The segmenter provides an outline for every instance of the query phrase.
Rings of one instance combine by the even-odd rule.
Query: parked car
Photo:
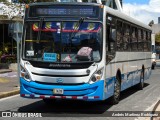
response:
[[[156,53],[154,51],[152,54],[152,69],[155,69],[156,63]]]

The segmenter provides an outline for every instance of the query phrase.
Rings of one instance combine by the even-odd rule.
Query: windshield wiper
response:
[[[69,38],[70,43],[70,47],[72,47],[72,40],[75,36],[76,35],[75,31],[78,31],[81,25],[84,21],[85,18],[81,17],[80,19],[76,24],[72,32],[70,37]]]
[[[75,33],[74,35],[75,31],[78,31],[81,25],[84,21],[84,18],[82,16],[80,19],[76,24],[71,34],[70,40],[71,38],[72,40],[75,36]]]

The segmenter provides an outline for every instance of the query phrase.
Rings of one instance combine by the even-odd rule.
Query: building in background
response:
[[[0,32],[1,30],[0,35],[1,36],[0,43],[0,62],[10,62],[14,61],[15,63],[16,59],[17,47],[16,41],[13,38],[13,36],[10,31],[11,31],[10,28],[12,28],[8,26],[11,26],[9,25],[15,22],[22,22],[23,13],[24,11],[24,7],[22,5],[18,4],[4,3],[0,3]],[[8,0],[8,2],[13,2],[10,0]]]
[[[160,33],[160,17],[158,17],[158,23],[157,24],[153,24],[152,27],[152,32],[153,34],[157,34]]]
[[[155,51],[157,55],[156,54],[157,58],[158,59],[159,59],[160,59],[160,17],[158,17],[158,23],[156,24],[152,24],[151,28],[152,26],[152,37],[155,42]],[[157,62],[159,61],[157,59]]]

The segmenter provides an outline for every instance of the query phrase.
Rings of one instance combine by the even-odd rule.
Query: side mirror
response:
[[[110,42],[115,42],[116,38],[116,29],[112,29],[114,28],[110,29]]]
[[[110,50],[113,51],[115,50],[115,42],[110,42]]]
[[[115,46],[116,34],[116,29],[110,29],[110,33],[111,33],[109,37],[110,47],[110,51],[114,51],[115,50]]]

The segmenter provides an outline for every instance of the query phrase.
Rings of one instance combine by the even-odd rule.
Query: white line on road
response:
[[[157,101],[145,110],[143,111],[153,111],[153,109],[158,101],[160,100],[160,98],[158,99],[157,100]],[[133,120],[148,120],[151,118],[149,117],[138,117]],[[147,118],[148,118],[149,119],[147,119]]]
[[[19,95],[18,93],[18,95],[10,96],[11,97],[2,98],[1,97],[0,102],[5,100],[10,99],[16,97],[20,96]]]
[[[152,111],[156,104],[160,99],[159,97],[156,102],[146,109],[145,111]]]

